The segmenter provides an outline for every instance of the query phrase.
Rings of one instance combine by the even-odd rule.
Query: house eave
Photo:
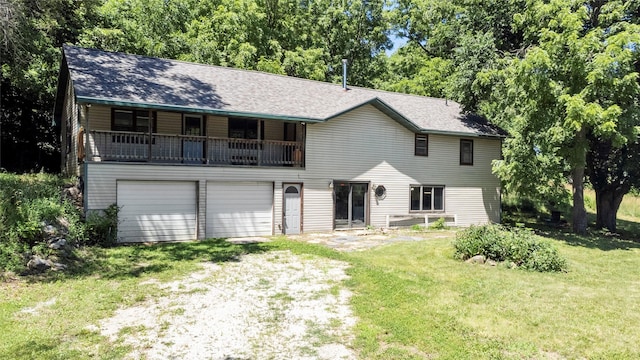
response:
[[[467,137],[486,138],[499,139],[503,139],[507,137],[504,135],[481,133],[462,132],[450,131],[433,130],[427,129],[422,129],[418,132],[424,134],[444,135],[448,136]]]
[[[205,108],[200,108],[177,105],[151,103],[132,101],[99,98],[84,96],[77,96],[76,100],[78,104],[95,104],[126,107],[132,107],[156,110],[176,112],[191,113],[205,114],[221,116],[234,117],[256,118],[273,120],[318,123],[322,122],[325,120],[313,118],[290,116],[276,114],[230,111],[217,109]]]

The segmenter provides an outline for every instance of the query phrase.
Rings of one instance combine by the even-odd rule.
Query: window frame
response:
[[[473,140],[469,139],[460,139],[460,165],[469,166],[473,166],[474,164],[474,144]],[[465,158],[465,154],[467,154],[470,159],[468,162]],[[466,149],[465,146],[469,146]]]
[[[157,133],[157,114],[155,111],[151,111],[138,109],[112,108],[111,111],[111,131],[135,132],[136,133],[148,133],[148,131],[142,131],[138,131],[138,118],[149,118],[149,112],[151,116],[150,120],[152,125],[152,133]],[[126,113],[130,113],[132,117],[131,126],[126,129],[122,129],[125,127],[115,125],[116,112]],[[138,113],[144,113],[147,115],[144,116]]]
[[[445,194],[445,185],[435,185],[415,184],[411,184],[409,194],[409,213],[444,213],[446,209]],[[424,188],[430,188],[431,190],[430,209],[425,209],[423,204],[424,196]],[[412,195],[414,187],[415,188],[419,189],[419,209],[413,209],[413,205],[412,203],[413,199]],[[441,189],[441,209],[435,209],[436,201],[436,197],[435,195],[436,189]]]
[[[428,157],[429,140],[428,135],[429,134],[420,134],[416,133],[415,135],[414,142],[414,155],[417,156],[423,156]],[[418,146],[418,142],[424,140],[424,146]],[[424,151],[424,153],[420,152],[419,154],[419,149]]]
[[[227,132],[229,138],[241,139],[254,140],[258,140],[258,127],[260,127],[262,131],[260,133],[260,140],[264,140],[265,135],[264,126],[264,120],[252,118],[239,118],[229,117],[228,120]],[[236,129],[232,130],[232,122],[238,123],[242,121],[242,130],[243,134],[242,137],[236,135],[239,133],[233,134],[232,135],[232,131],[238,131],[239,127],[235,127]],[[249,126],[251,122],[255,123],[256,138],[252,138],[248,137],[248,131],[250,127],[252,128],[253,126]]]

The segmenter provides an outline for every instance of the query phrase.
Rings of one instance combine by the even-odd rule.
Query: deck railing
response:
[[[304,143],[293,141],[259,140],[180,135],[154,134],[129,132],[93,130],[89,132],[89,161],[115,161],[200,164],[223,165],[283,166],[304,167]]]

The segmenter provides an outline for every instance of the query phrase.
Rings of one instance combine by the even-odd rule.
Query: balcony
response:
[[[101,131],[95,130],[89,132],[89,142],[88,161],[95,161],[174,163],[233,166],[298,167],[304,167],[304,142],[291,141],[261,140],[210,137],[200,136],[155,134],[115,131]]]

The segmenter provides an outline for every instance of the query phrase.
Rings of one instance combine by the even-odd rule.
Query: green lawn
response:
[[[352,306],[359,320],[354,344],[362,359],[420,359],[429,358],[452,359],[559,359],[563,358],[640,359],[640,243],[596,236],[578,237],[551,230],[547,236],[569,261],[569,272],[547,274],[464,263],[453,259],[452,239],[434,239],[421,242],[399,243],[361,252],[343,253],[281,238],[271,243],[259,245],[231,245],[223,241],[214,241],[146,246],[127,246],[108,249],[89,249],[82,253],[89,260],[77,263],[71,274],[55,274],[45,277],[14,280],[8,279],[0,285],[0,358],[23,359],[122,358],[128,349],[120,344],[113,344],[84,327],[110,315],[122,304],[132,304],[160,294],[156,285],[143,283],[152,277],[166,282],[193,271],[201,261],[227,261],[242,253],[289,249],[294,252],[339,259],[351,263],[350,279],[345,285],[353,290]],[[54,305],[40,309],[36,317],[19,311],[56,298]]]

